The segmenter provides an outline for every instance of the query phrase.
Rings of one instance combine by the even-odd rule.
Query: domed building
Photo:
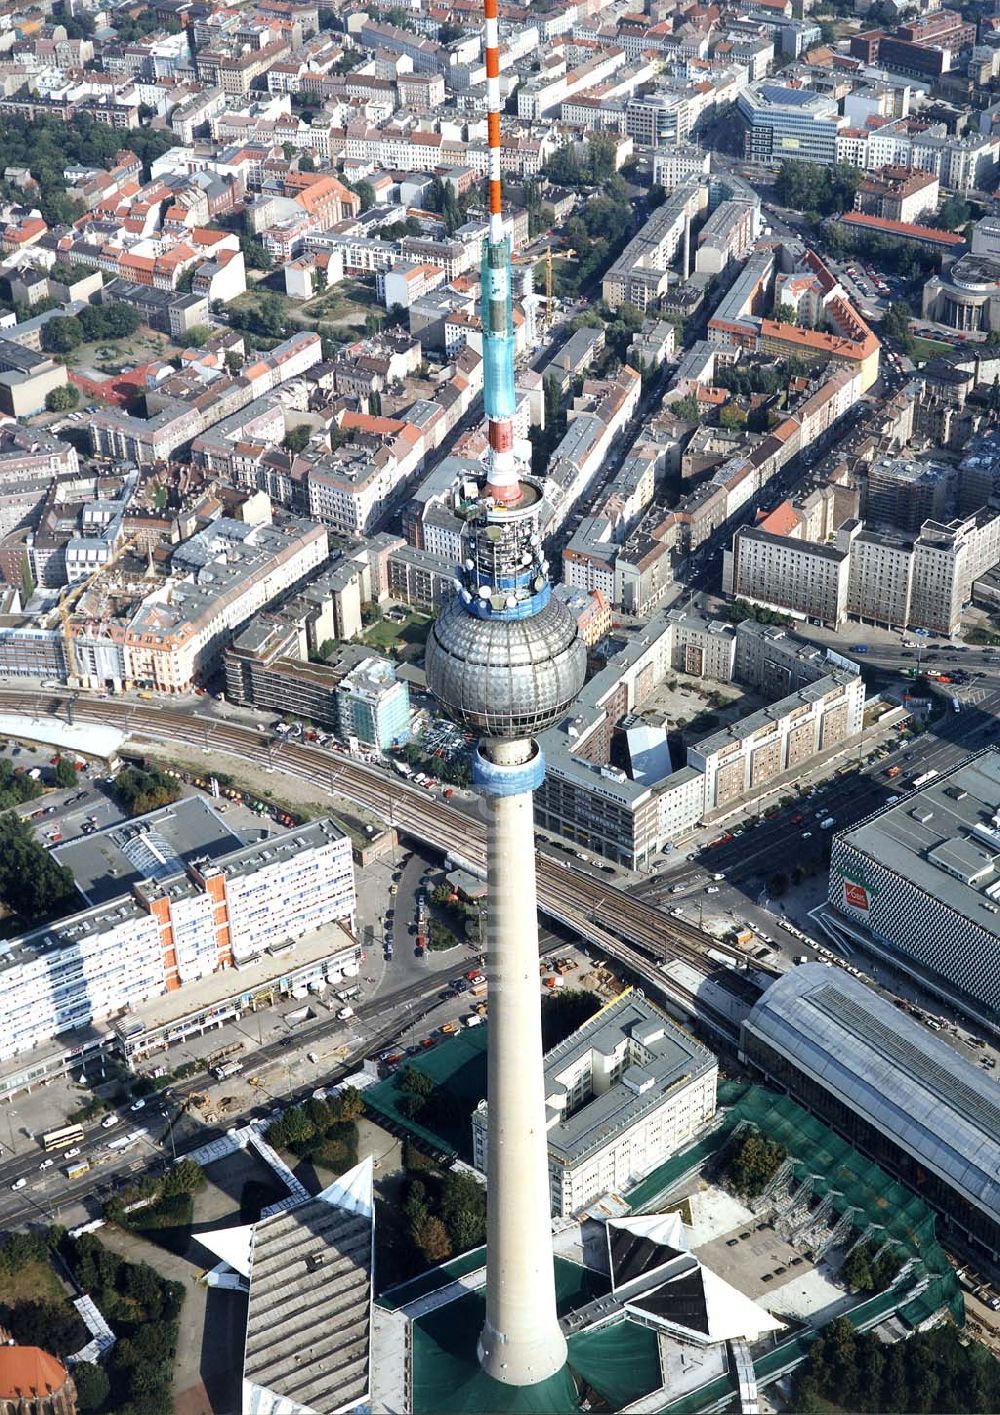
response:
[[[1000,262],[984,255],[966,253],[927,281],[924,287],[922,306],[923,317],[961,332],[987,333],[1000,329]]]
[[[75,1386],[65,1367],[57,1358],[36,1346],[0,1345],[0,1415],[76,1415],[77,1405]]]

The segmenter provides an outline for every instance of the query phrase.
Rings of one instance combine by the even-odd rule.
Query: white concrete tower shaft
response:
[[[531,1385],[553,1375],[565,1365],[567,1349],[557,1318],[552,1247],[539,987],[539,955],[533,817],[532,763],[541,757],[533,741],[485,739],[480,745],[480,754],[510,790],[522,774],[528,787],[505,794],[486,792],[488,885],[487,962],[489,989],[486,1321],[478,1344],[482,1369],[501,1383]]]

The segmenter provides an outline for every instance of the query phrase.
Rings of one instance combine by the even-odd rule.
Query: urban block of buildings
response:
[[[0,959],[4,980],[0,1087],[8,1094],[34,1079],[78,1063],[108,1047],[130,1062],[296,990],[319,989],[359,969],[360,949],[353,935],[355,903],[351,841],[327,820],[314,821],[280,837],[245,845],[204,802],[191,798],[68,844],[60,857],[71,868],[84,896],[84,908],[3,944]]]
[[[637,992],[624,992],[545,1056],[545,1080],[550,1192],[553,1215],[567,1219],[606,1194],[626,1190],[681,1148],[714,1116],[718,1067],[716,1058]],[[488,1101],[483,1100],[473,1114],[473,1155],[476,1168],[486,1173]]]

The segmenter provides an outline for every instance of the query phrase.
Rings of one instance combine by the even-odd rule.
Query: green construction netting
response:
[[[652,1211],[684,1174],[722,1150],[737,1127],[747,1124],[784,1145],[793,1161],[793,1177],[798,1183],[810,1178],[818,1198],[830,1193],[833,1210],[838,1216],[851,1209],[853,1226],[860,1233],[873,1226],[876,1237],[895,1243],[905,1256],[919,1258],[929,1272],[946,1276],[952,1271],[936,1238],[934,1213],[922,1200],[794,1101],[763,1086],[731,1083],[719,1088],[719,1104],[727,1108],[714,1132],[658,1168],[626,1196],[634,1211]]]
[[[573,1336],[569,1343],[569,1363],[575,1374],[600,1394],[612,1410],[619,1410],[643,1396],[661,1388],[662,1380],[656,1333],[648,1328],[627,1320]]]
[[[516,1388],[506,1386],[485,1375],[477,1366],[476,1345],[485,1314],[485,1295],[477,1291],[417,1318],[412,1325],[412,1386],[414,1415],[472,1411],[495,1415],[569,1415],[580,1408],[576,1386],[569,1369],[535,1386]],[[608,1291],[608,1280],[605,1276],[558,1258],[555,1262],[557,1305],[561,1316]]]
[[[408,1134],[434,1151],[471,1160],[471,1115],[476,1106],[486,1095],[486,1062],[487,1028],[483,1026],[463,1032],[409,1058],[392,1076],[364,1091],[365,1104],[394,1132]],[[407,1066],[412,1066],[429,1077],[439,1089],[418,1122],[409,1118],[399,1106],[403,1097],[402,1076]]]
[[[378,1300],[378,1305],[389,1310],[396,1310],[427,1294],[440,1290],[456,1279],[485,1266],[487,1249],[483,1246],[467,1252],[400,1285],[381,1295]]]

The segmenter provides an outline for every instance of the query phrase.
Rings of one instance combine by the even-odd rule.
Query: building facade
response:
[[[141,880],[127,893],[1,945],[0,970],[4,985],[0,1002],[0,1061],[12,1059],[63,1034],[121,1015],[220,971],[248,966],[270,950],[293,945],[334,919],[353,925],[355,906],[354,879],[350,839],[326,820],[318,820],[276,840],[243,847],[172,874]],[[156,850],[155,815],[132,823],[153,848],[145,857],[153,870],[164,853]],[[343,935],[339,948],[354,954],[353,942]]]
[[[946,996],[960,998],[996,1025],[997,981],[1000,976],[1000,877],[993,865],[1000,847],[1000,753],[988,750],[963,762],[904,799],[834,837],[829,879],[829,903],[842,918],[890,952],[897,965],[915,971],[925,982]]]
[[[718,1075],[717,1059],[640,994],[629,992],[617,998],[545,1056],[546,1117],[548,1137],[550,1193],[553,1214],[565,1219],[606,1194],[626,1190],[681,1148],[714,1116]],[[488,1102],[482,1101],[473,1114],[473,1154],[476,1167],[486,1173]]]

